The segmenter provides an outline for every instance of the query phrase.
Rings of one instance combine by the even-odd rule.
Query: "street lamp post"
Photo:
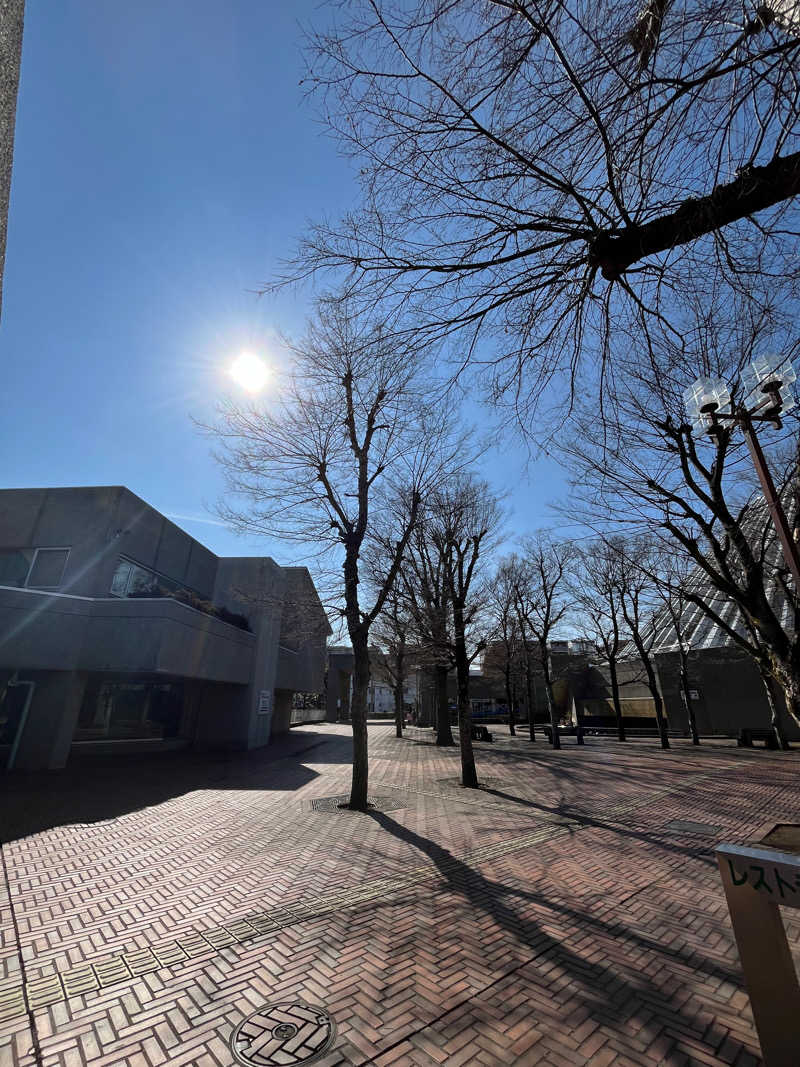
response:
[[[685,406],[694,431],[714,436],[719,433],[723,422],[733,423],[742,429],[779,540],[786,565],[794,579],[796,592],[800,594],[800,555],[756,433],[755,423],[767,422],[777,429],[781,429],[781,415],[796,405],[792,385],[797,376],[791,362],[783,357],[761,356],[752,362],[745,377],[747,403],[735,403],[725,382],[721,379],[706,377],[697,379],[684,393]]]

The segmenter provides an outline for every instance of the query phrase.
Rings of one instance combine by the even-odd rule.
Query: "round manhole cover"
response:
[[[250,1015],[237,1026],[231,1039],[231,1048],[239,1064],[261,1067],[291,1067],[296,1064],[307,1064],[320,1057],[330,1049],[335,1037],[335,1025],[325,1010],[300,1002],[282,1002],[267,1005]]]

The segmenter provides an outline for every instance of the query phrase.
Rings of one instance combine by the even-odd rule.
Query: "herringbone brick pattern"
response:
[[[796,820],[800,790],[796,754],[739,751],[730,745],[682,745],[664,755],[648,742],[595,741],[557,751],[502,735],[494,745],[479,746],[479,773],[491,786],[476,793],[457,788],[458,753],[434,748],[425,732],[397,741],[391,727],[370,727],[371,790],[402,795],[403,809],[368,815],[311,812],[309,800],[347,792],[349,743],[346,727],[300,728],[284,746],[244,758],[168,757],[150,764],[14,780],[3,835],[8,878],[0,896],[0,1019],[1,1067],[231,1065],[228,1038],[241,1018],[270,1000],[300,999],[327,1007],[340,1033],[324,1064],[609,1064],[757,1064],[759,1053],[712,852],[717,840],[745,841],[773,822]],[[285,917],[239,942],[218,932],[254,911]],[[198,955],[149,949],[177,940],[188,946],[200,931],[209,935]],[[671,832],[666,824],[679,819],[713,824],[714,834]],[[28,1004],[12,1000],[25,978]],[[798,924],[789,921],[790,939],[798,945]],[[123,952],[127,966],[108,960]],[[55,981],[60,999],[47,997]]]

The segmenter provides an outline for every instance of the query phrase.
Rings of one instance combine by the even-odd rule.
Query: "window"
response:
[[[56,588],[61,584],[69,553],[69,549],[61,549],[39,548],[36,552],[27,580],[27,586],[37,588]]]
[[[69,552],[68,548],[16,548],[12,549],[0,549],[0,585],[49,589],[58,588],[61,583]]]
[[[129,596],[153,596],[157,595],[158,580],[156,575],[152,572],[138,566],[134,565],[131,569],[126,595]]]
[[[164,577],[149,569],[120,557],[111,584],[111,595],[122,597],[162,597],[170,595],[179,589],[183,588],[180,583]]]
[[[159,739],[178,737],[183,711],[183,690],[180,684],[167,684],[144,682],[106,682],[95,680],[87,685],[74,737],[76,741],[97,740]]]
[[[114,574],[111,585],[111,594],[122,597],[126,596],[128,582],[132,569],[132,565],[124,560],[120,559]]]
[[[27,576],[35,554],[35,549],[1,549],[0,554],[0,585],[21,587],[25,585]]]

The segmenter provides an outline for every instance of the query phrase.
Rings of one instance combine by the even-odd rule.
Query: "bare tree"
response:
[[[571,591],[580,615],[581,630],[601,654],[608,668],[618,740],[625,741],[626,736],[621,704],[618,665],[620,656],[627,634],[618,588],[619,546],[598,538],[587,547],[577,552]]]
[[[492,640],[484,657],[484,674],[496,657],[488,655],[496,648],[500,648],[500,669],[503,679],[509,719],[509,732],[511,736],[516,736],[515,711],[515,675],[522,656],[522,639],[516,613],[516,602],[513,577],[506,565],[500,565],[490,586],[488,607],[493,624]],[[530,664],[526,659],[525,666],[529,678]]]
[[[622,544],[618,542],[616,573],[617,595],[625,622],[645,673],[647,684],[653,703],[660,744],[664,750],[670,747],[662,697],[653,656],[653,650],[657,634],[655,621],[658,610],[658,586],[652,576],[658,565],[658,543],[643,535]]]
[[[434,675],[436,715],[436,744],[441,748],[455,745],[451,727],[448,702],[448,674],[455,667],[450,594],[446,571],[446,561],[441,545],[431,536],[430,521],[427,515],[418,524],[410,540],[406,557],[400,571],[400,585],[413,622],[414,641],[421,661]]]
[[[394,712],[396,736],[400,739],[403,735],[404,713],[404,693],[409,670],[409,641],[412,625],[412,620],[404,598],[398,591],[401,583],[398,578],[390,595],[386,598],[382,611],[376,621],[375,628],[376,638],[383,651],[383,665],[392,685],[394,700]]]
[[[469,474],[460,474],[453,477],[435,493],[427,505],[428,515],[425,527],[442,560],[452,615],[453,654],[457,680],[459,737],[462,771],[462,786],[477,789],[478,783],[472,744],[472,727],[469,676],[470,666],[485,647],[488,626],[482,626],[485,603],[478,589],[480,581],[480,564],[484,562],[493,539],[497,536],[502,515],[498,499],[488,484]]]
[[[626,381],[600,415],[588,406],[576,414],[576,424],[563,439],[563,453],[573,469],[573,499],[568,508],[571,517],[582,517],[589,527],[657,533],[690,559],[700,580],[683,589],[683,598],[702,612],[733,645],[750,654],[762,675],[772,679],[783,693],[788,713],[800,724],[800,601],[782,557],[768,507],[756,486],[752,463],[739,430],[732,424],[721,425],[713,436],[695,435],[684,414],[682,390],[699,372],[728,379],[735,402],[743,397],[741,370],[752,355],[786,339],[783,323],[735,306],[725,311],[716,303],[679,345],[651,349],[649,374],[631,365],[622,368]],[[797,533],[800,510],[797,506],[798,469],[795,424],[790,416],[791,431],[773,435],[767,449],[778,486]]]
[[[697,625],[687,619],[688,595],[697,583],[696,570],[687,555],[674,552],[661,552],[656,577],[656,589],[675,640],[679,662],[679,672],[680,688],[693,745],[699,745],[700,740],[692,701],[689,656],[693,632]]]
[[[525,702],[527,710],[530,741],[536,741],[535,724],[535,662],[534,639],[526,622],[524,610],[524,599],[519,592],[526,587],[528,576],[525,564],[516,554],[501,561],[497,576],[497,586],[509,600],[515,618],[525,682]]]
[[[370,302],[377,296],[413,313],[414,332],[436,337],[459,335],[459,359],[470,360],[482,338],[490,342],[494,394],[508,397],[524,420],[552,375],[575,371],[578,356],[589,348],[605,363],[620,328],[637,332],[638,340],[678,335],[685,297],[709,280],[767,303],[778,288],[786,301],[796,292],[800,153],[797,149],[798,92],[796,75],[800,36],[792,5],[778,0],[759,5],[730,0],[683,3],[649,0],[640,8],[629,0],[416,0],[355,0],[343,9],[332,30],[310,35],[307,82],[328,127],[361,168],[361,206],[337,221],[319,223],[307,233],[286,276],[293,280],[321,270],[347,271],[351,288]]]
[[[554,748],[560,748],[557,710],[554,697],[549,652],[549,644],[560,623],[565,619],[570,606],[567,583],[568,571],[574,552],[571,545],[553,540],[545,531],[523,539],[520,557],[511,557],[510,563],[516,573],[515,592],[520,625],[530,633],[538,646],[551,726],[551,742]],[[584,744],[582,729],[579,722],[577,733],[578,744]]]
[[[242,503],[222,505],[221,514],[239,529],[301,542],[339,560],[339,594],[354,657],[351,715],[353,735],[353,766],[350,806],[363,811],[367,807],[368,767],[366,714],[370,668],[368,644],[370,630],[390,593],[417,518],[422,497],[435,481],[442,463],[451,461],[443,439],[441,411],[435,427],[427,413],[425,387],[415,358],[387,338],[380,317],[354,316],[349,300],[334,296],[322,298],[303,340],[293,346],[294,368],[278,399],[268,408],[225,406],[215,430],[229,489]],[[360,593],[360,560],[372,538],[376,522],[384,532],[388,523],[394,528],[393,550],[367,604]]]

